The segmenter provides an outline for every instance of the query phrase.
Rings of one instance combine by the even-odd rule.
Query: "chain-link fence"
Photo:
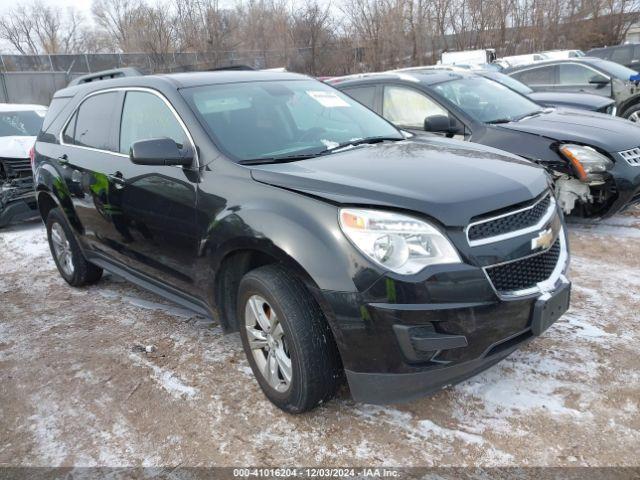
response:
[[[132,53],[112,54],[66,54],[44,55],[18,55],[4,54],[0,55],[0,72],[65,72],[69,74],[85,74],[110,69],[126,67],[134,67],[145,73],[169,72],[212,69],[220,66],[237,65],[246,65],[256,68],[267,68],[287,66],[289,60],[303,54],[295,50],[287,53],[279,51],[253,51],[205,52],[201,53],[193,52],[180,52],[165,54]]]

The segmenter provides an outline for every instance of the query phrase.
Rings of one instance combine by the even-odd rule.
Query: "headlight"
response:
[[[460,258],[449,240],[432,225],[424,221],[400,214],[374,210],[345,208],[340,210],[339,215],[340,227],[349,240],[364,254],[378,264],[392,271],[402,274],[415,274],[428,265],[452,263],[461,263]]]
[[[572,144],[565,144],[560,147],[561,152],[571,163],[579,179],[584,182],[588,181],[591,174],[604,172],[614,165],[611,160],[590,147]]]

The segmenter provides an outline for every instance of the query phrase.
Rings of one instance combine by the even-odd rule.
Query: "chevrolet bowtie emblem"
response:
[[[539,233],[537,237],[531,240],[531,246],[532,250],[545,249],[545,250],[551,247],[553,243],[554,239],[554,235],[552,229],[548,229],[543,231]]]

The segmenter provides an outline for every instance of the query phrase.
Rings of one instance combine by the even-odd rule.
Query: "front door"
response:
[[[150,166],[134,164],[124,156],[120,165],[116,165],[107,173],[112,189],[117,195],[117,203],[123,215],[115,217],[109,237],[129,265],[142,272],[188,292],[192,291],[194,265],[197,257],[198,242],[196,229],[197,169],[172,166]],[[190,140],[187,132],[165,98],[158,93],[150,90],[136,89],[126,91],[117,132],[118,150],[121,155],[127,156],[132,145],[137,141],[158,138],[171,138],[181,148],[196,151]]]
[[[612,95],[612,90],[610,78],[599,72],[589,67],[580,64],[572,63],[567,63],[558,65],[558,84],[555,91],[564,92],[589,93],[609,97]]]

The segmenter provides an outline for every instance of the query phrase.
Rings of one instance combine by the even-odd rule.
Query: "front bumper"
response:
[[[0,183],[0,227],[4,227],[10,223],[32,219],[38,217],[37,203],[32,181],[20,180],[15,180],[11,182]]]
[[[500,291],[487,271],[499,264],[498,257],[490,253],[531,251],[531,243],[539,232],[522,235],[493,244],[473,247],[475,265],[463,264],[430,267],[421,276],[409,279],[385,275],[364,292],[356,293],[321,291],[325,313],[329,318],[340,352],[353,399],[374,403],[383,403],[404,401],[428,394],[469,377],[503,359],[523,343],[540,334],[569,307],[570,282],[565,277],[569,256],[564,229],[558,225],[559,230],[554,247],[559,241],[561,247],[551,275],[538,282],[535,290]],[[526,257],[523,253],[502,262],[508,264],[551,253],[553,247]]]

